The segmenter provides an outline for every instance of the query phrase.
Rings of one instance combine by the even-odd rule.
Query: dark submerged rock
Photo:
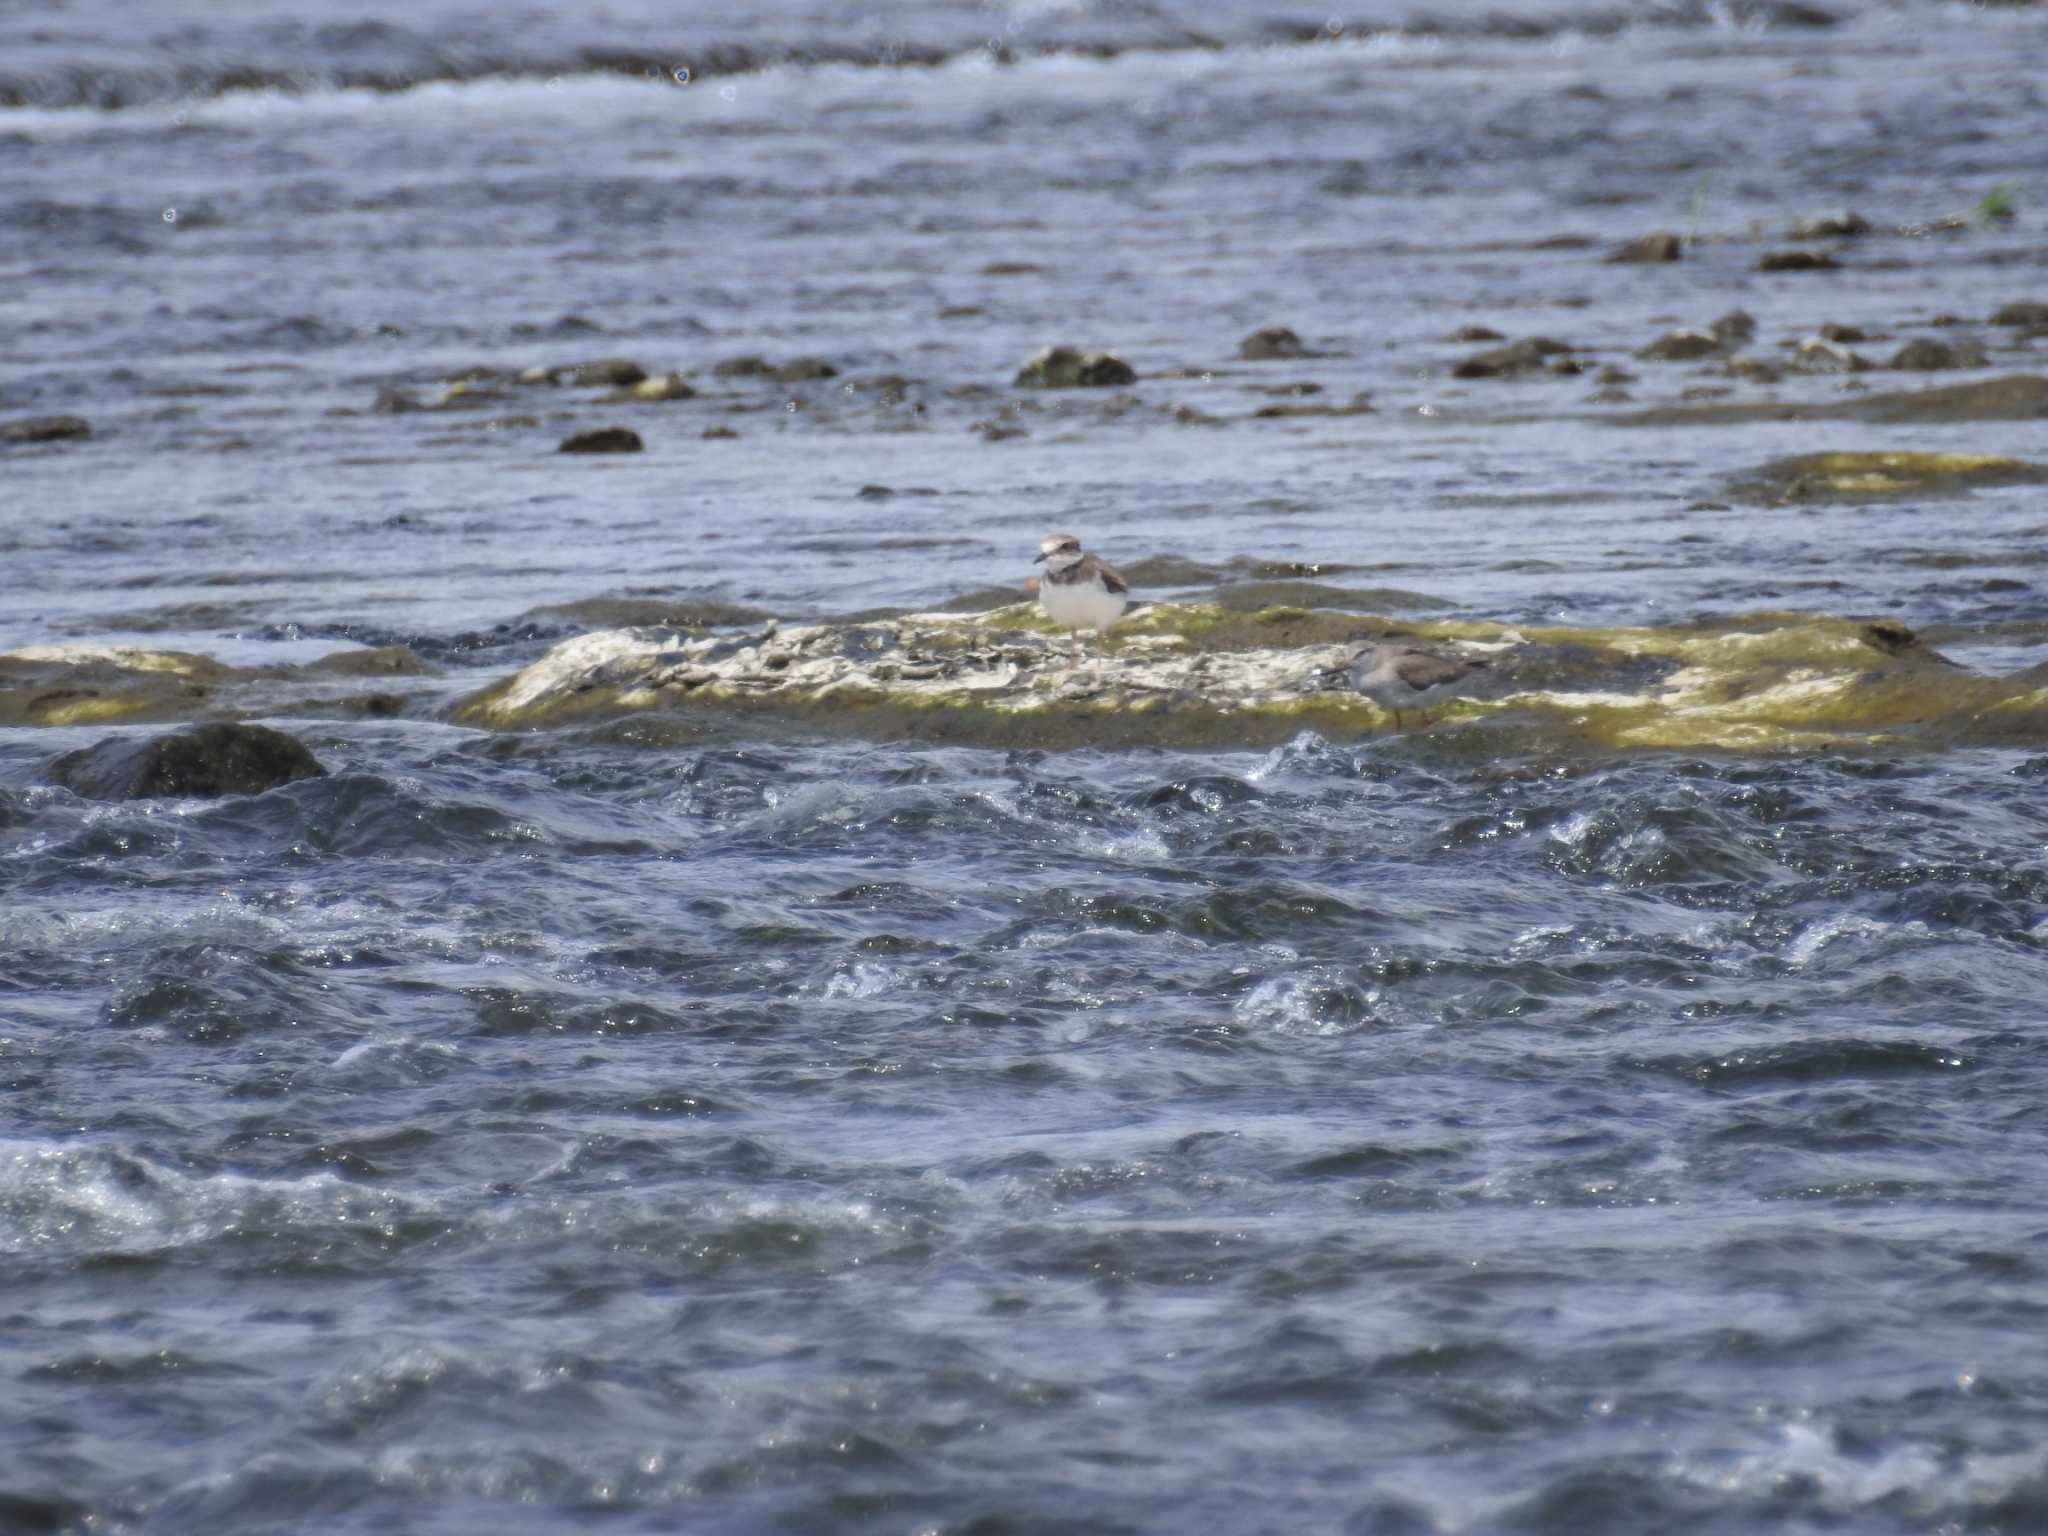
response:
[[[1134,383],[1138,376],[1130,366],[1112,354],[1099,351],[1084,352],[1070,346],[1056,345],[1044,348],[1027,360],[1015,377],[1015,386],[1029,388],[1110,387]]]
[[[1835,270],[1839,265],[1832,256],[1824,252],[1801,250],[1786,250],[1766,253],[1759,257],[1752,270],[1761,273],[1780,273]]]
[[[112,801],[159,797],[207,798],[258,793],[284,784],[327,775],[328,770],[294,737],[268,727],[239,724],[214,724],[155,738],[115,738],[57,757],[48,768],[50,780],[85,798]]]
[[[1608,264],[1640,263],[1649,264],[1675,262],[1681,259],[1683,248],[1683,239],[1674,232],[1658,231],[1646,234],[1611,250],[1601,259]]]
[[[1285,326],[1268,326],[1252,332],[1241,341],[1238,355],[1245,360],[1262,360],[1300,358],[1308,355],[1308,350],[1296,332]]]
[[[640,435],[631,429],[622,427],[606,427],[575,434],[563,440],[557,451],[563,453],[590,454],[641,452],[645,447]]]
[[[2001,326],[2034,329],[2048,328],[2048,303],[2022,301],[2004,305],[1990,316],[1990,324]]]
[[[812,381],[836,377],[839,371],[835,366],[820,359],[812,358],[798,358],[775,367],[772,374],[778,382],[788,383]]]
[[[91,426],[84,418],[67,415],[25,418],[0,423],[0,444],[28,444],[84,438],[91,436]]]

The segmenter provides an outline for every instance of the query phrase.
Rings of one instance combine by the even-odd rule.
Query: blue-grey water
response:
[[[2048,299],[2048,8],[1937,3],[1223,7],[1074,3],[562,9],[72,2],[0,8],[0,421],[76,414],[91,436],[0,447],[0,648],[133,644],[257,667],[400,643],[441,670],[390,717],[280,715],[334,773],[249,798],[92,803],[46,781],[51,757],[135,726],[0,728],[0,1531],[2029,1532],[2048,1526],[2048,750],[1844,748],[1762,756],[1490,750],[1483,730],[1299,739],[1272,751],[999,751],[699,724],[684,711],[521,735],[453,728],[437,707],[634,603],[793,618],[929,605],[1022,581],[1049,526],[1162,574],[1149,596],[1297,565],[1433,614],[1600,627],[1786,608],[1902,620],[1966,663],[2012,673],[2048,660],[2043,488],[1768,507],[1729,492],[1732,477],[1792,452],[1896,448],[2048,458],[2048,423],[2020,420],[1622,422],[1629,411],[1692,402],[1816,404],[2044,369],[2042,328],[1989,323],[2001,306]],[[1831,322],[1875,365],[1922,336],[1983,347],[1962,371],[1753,376],[1632,356],[1651,337],[1741,308],[1767,360]],[[602,356],[686,374],[695,398],[644,404],[503,377]],[[1048,342],[1113,348],[1140,376],[1127,390],[1023,393],[1010,376]],[[1471,325],[1570,342],[1583,373],[1456,379]],[[1692,237],[1677,264],[1605,265],[1607,247],[1656,228]],[[639,430],[644,454],[586,460],[556,442],[602,424]],[[1243,362],[1241,336],[1290,325],[1316,356]],[[1873,226],[1860,240],[1793,239],[1792,222],[1849,208]],[[714,371],[743,355],[830,364],[811,379]],[[1829,249],[1838,271],[1756,273],[1760,252]]]

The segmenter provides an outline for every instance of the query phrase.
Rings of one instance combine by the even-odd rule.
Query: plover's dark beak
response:
[[[1034,557],[1032,563],[1042,563],[1049,558],[1050,551],[1043,551]]]

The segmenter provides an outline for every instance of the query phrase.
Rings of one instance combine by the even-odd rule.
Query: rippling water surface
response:
[[[1777,757],[1507,751],[1479,724],[1237,752],[1006,752],[845,740],[661,714],[525,735],[459,730],[409,703],[391,720],[288,718],[332,775],[243,798],[95,804],[47,783],[46,763],[113,727],[0,730],[0,1531],[2034,1531],[2047,1525],[2048,757],[2020,750],[1850,750]],[[144,642],[253,666],[403,642],[466,690],[638,602],[719,617],[834,615],[1013,588],[1048,525],[1153,570],[1152,596],[1304,567],[1400,611],[1605,626],[1784,608],[1903,620],[1970,665],[2012,674],[2048,658],[2041,487],[1764,507],[1728,488],[1762,460],[1827,447],[2048,456],[2041,419],[1621,422],[1632,409],[1767,400],[1793,407],[2041,370],[2038,335],[1988,316],[2048,291],[2041,251],[2048,18],[2037,5],[1506,6],[1304,19],[1260,6],[763,7],[714,23],[643,6],[507,19],[441,3],[337,19],[313,4],[128,10],[86,0],[0,25],[0,420],[76,413],[91,437],[0,448],[0,646]],[[1863,329],[1874,361],[1918,335],[1979,340],[1985,361],[1948,375],[1787,373],[1772,384],[1632,356],[1651,336],[1743,308],[1773,360],[1825,321]],[[611,355],[689,376],[694,399],[629,404],[498,375]],[[1009,377],[1049,341],[1115,348],[1139,369],[1131,390],[1026,396]],[[1569,340],[1584,375],[1457,380],[1470,324]],[[1876,226],[1827,274],[1753,272],[1792,219],[1850,205]],[[1673,267],[1604,266],[1606,245],[1660,227],[1697,237]],[[632,459],[558,456],[566,433],[618,422],[647,439]],[[1247,363],[1238,338],[1280,322],[1316,356]],[[829,363],[811,379],[714,371],[743,354]],[[1968,216],[2001,187],[2019,216]]]

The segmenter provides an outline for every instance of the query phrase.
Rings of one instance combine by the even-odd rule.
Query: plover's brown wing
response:
[[[1451,659],[1420,649],[1410,649],[1400,653],[1394,664],[1394,672],[1404,686],[1418,693],[1439,686],[1459,681],[1472,672],[1489,665],[1485,659],[1473,658]]]
[[[1096,556],[1091,554],[1084,557],[1079,569],[1100,576],[1109,592],[1119,594],[1127,594],[1130,590],[1128,582],[1113,568]]]

